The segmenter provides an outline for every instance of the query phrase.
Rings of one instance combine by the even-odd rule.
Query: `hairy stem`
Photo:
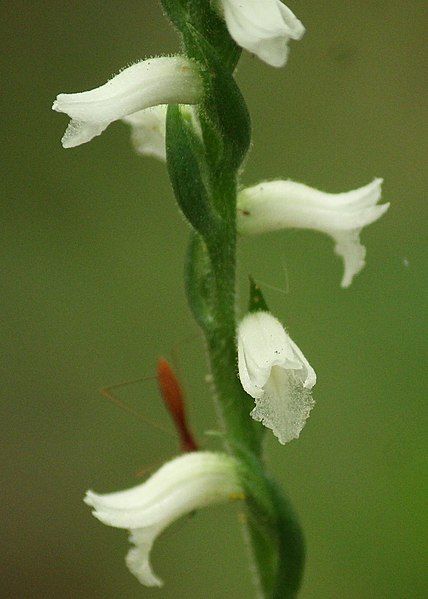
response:
[[[260,589],[266,599],[282,599],[295,597],[300,584],[304,558],[304,545],[298,522],[283,494],[267,475],[261,458],[262,426],[250,418],[254,400],[244,392],[238,377],[236,337],[236,202],[238,174],[250,144],[251,134],[250,120],[245,102],[232,74],[239,54],[223,23],[212,10],[209,0],[161,0],[166,12],[180,31],[187,56],[198,63],[204,87],[204,95],[198,109],[202,143],[178,106],[170,106],[168,110],[166,136],[168,170],[179,206],[193,228],[186,266],[186,288],[190,308],[206,337],[215,398],[225,438],[225,448],[237,458],[241,466],[241,480],[245,492],[247,508],[246,523]]]

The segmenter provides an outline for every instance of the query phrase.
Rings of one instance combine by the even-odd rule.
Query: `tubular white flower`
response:
[[[73,147],[87,142],[104,131],[111,122],[136,113],[149,107],[170,103],[197,104],[202,96],[202,83],[195,64],[183,57],[161,57],[141,61],[125,69],[105,84],[95,89],[80,93],[58,95],[52,107],[55,111],[67,114],[72,118],[61,142],[65,148]]]
[[[162,586],[162,581],[153,573],[150,562],[150,553],[153,543],[157,536],[175,520],[200,508],[213,504],[242,497],[242,491],[238,478],[236,461],[226,454],[207,452],[193,452],[178,457],[165,464],[144,483],[125,491],[102,495],[88,491],[83,501],[94,508],[93,515],[106,525],[130,530],[129,541],[135,545],[128,553],[126,559],[127,566],[144,586]]]
[[[242,47],[258,56],[262,60],[273,67],[282,67],[286,62],[288,54],[288,39],[300,40],[306,29],[289,8],[279,0],[216,0],[216,4],[223,15],[231,37]]]
[[[364,268],[366,248],[360,243],[359,236],[362,228],[378,220],[389,209],[389,203],[377,205],[381,195],[382,179],[376,179],[370,184],[349,192],[334,194],[322,192],[302,184],[291,181],[277,181],[265,182],[241,191],[238,197],[238,229],[241,234],[254,234],[286,228],[300,228],[316,230],[330,235],[335,242],[335,252],[344,260],[344,273],[340,286],[348,288],[354,276]]]
[[[251,413],[252,418],[263,423],[267,427],[271,429],[280,442],[284,444],[298,437],[314,404],[310,391],[316,382],[316,374],[298,347],[289,336],[280,322],[268,312],[259,311],[247,314],[240,323],[238,329],[238,360],[239,376],[244,390],[255,399],[256,406]]]

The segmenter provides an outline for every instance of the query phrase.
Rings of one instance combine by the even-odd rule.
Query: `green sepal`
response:
[[[207,331],[213,326],[214,320],[214,312],[213,299],[215,296],[215,281],[212,272],[212,268],[209,255],[205,244],[200,235],[193,231],[190,237],[185,266],[185,286],[188,302],[194,317],[203,330]]]
[[[269,312],[269,309],[267,305],[263,295],[260,287],[255,281],[251,275],[249,275],[250,288],[248,310],[249,312],[253,312],[264,311]]]
[[[212,237],[218,225],[218,218],[212,207],[204,180],[203,174],[203,156],[201,156],[201,145],[191,123],[182,113],[179,105],[170,105],[167,112],[166,129],[166,144],[167,166],[173,189],[178,203],[184,215],[193,227],[206,239]]]

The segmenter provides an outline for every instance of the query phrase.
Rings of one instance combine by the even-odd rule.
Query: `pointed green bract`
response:
[[[250,290],[248,310],[250,312],[264,311],[269,312],[269,310],[264,298],[264,297],[260,288],[251,275],[249,277],[250,286]]]

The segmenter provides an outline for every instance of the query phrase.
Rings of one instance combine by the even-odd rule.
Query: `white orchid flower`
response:
[[[271,429],[280,442],[284,444],[298,437],[314,404],[310,391],[316,382],[316,374],[298,347],[289,336],[280,322],[268,312],[260,311],[247,314],[240,323],[238,329],[238,364],[240,381],[245,391],[255,399],[256,406],[251,413],[252,418],[263,423],[267,427]]]
[[[185,454],[165,464],[145,482],[133,488],[124,491],[102,495],[88,491],[83,501],[94,508],[93,515],[105,524],[119,528],[130,529],[129,541],[135,545],[128,553],[126,559],[127,566],[144,586],[162,586],[162,581],[153,573],[150,561],[150,552],[155,539],[173,522],[183,516],[208,505],[229,500],[244,499],[237,472],[237,462],[227,454],[207,452],[194,452]]]
[[[164,161],[166,160],[166,148],[165,144],[166,126],[166,119],[167,105],[163,104],[161,105],[145,109],[124,117],[121,119],[131,127],[131,141],[137,153],[154,157]]]
[[[276,67],[282,67],[286,62],[288,54],[288,39],[300,40],[305,32],[305,28],[289,8],[279,0],[216,0],[215,5],[223,16],[230,34],[237,44],[254,54],[269,65]]]
[[[286,228],[299,228],[316,230],[330,235],[335,242],[335,252],[344,260],[344,273],[340,286],[348,288],[354,276],[364,268],[366,249],[360,242],[359,236],[362,228],[378,220],[389,209],[389,203],[377,205],[381,195],[382,179],[376,179],[369,184],[356,190],[343,193],[333,194],[322,192],[302,184],[291,181],[277,181],[265,182],[241,191],[238,197],[238,229],[242,235],[254,234]]]
[[[59,94],[52,107],[55,111],[69,114],[71,120],[61,142],[65,148],[74,147],[87,142],[103,132],[112,122],[129,116],[149,107],[170,103],[197,104],[202,96],[202,83],[195,63],[183,57],[161,57],[141,61],[125,69],[105,84],[93,90],[71,94]]]
[[[137,153],[154,157],[164,161],[166,160],[166,118],[168,106],[164,104],[154,107],[148,108],[127,116],[121,120],[130,125],[131,129],[131,141]],[[181,113],[189,119],[193,126],[195,132],[202,140],[202,133],[195,107],[191,106],[183,106]]]

